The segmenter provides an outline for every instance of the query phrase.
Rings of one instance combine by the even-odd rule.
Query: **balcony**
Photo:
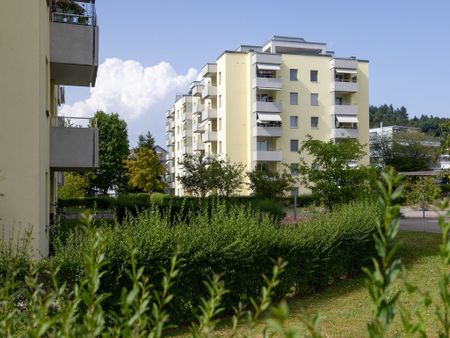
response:
[[[76,118],[54,117],[51,122],[52,122],[50,142],[50,167],[57,171],[84,171],[94,169],[98,167],[98,130],[89,118]],[[74,124],[74,121],[81,123],[81,125]]]
[[[201,72],[201,76],[204,77],[211,77],[216,75],[217,71],[217,64],[213,63],[208,63],[202,68]]]
[[[202,93],[202,99],[206,99],[211,98],[214,96],[217,96],[217,87],[215,86],[207,86],[203,88]]]
[[[175,122],[172,118],[169,123],[170,127],[171,130],[175,129]]]
[[[202,113],[202,112],[204,109],[204,105],[200,103],[196,103],[196,105],[194,102],[193,107],[193,114],[197,114]]]
[[[192,118],[192,112],[183,112],[181,115],[181,120],[184,121],[191,120]]]
[[[281,162],[283,157],[283,154],[281,150],[267,151],[258,150],[253,152],[253,159],[254,161],[275,162]]]
[[[357,105],[335,105],[331,107],[331,114],[340,115],[358,115],[359,110],[359,106]]]
[[[209,132],[204,132],[202,135],[202,141],[203,143],[212,142],[216,142],[217,140],[217,132],[211,132],[207,131]]]
[[[282,80],[279,78],[258,77],[257,77],[253,80],[253,88],[263,89],[268,90],[281,90],[282,88]]]
[[[349,69],[356,70],[358,66],[358,60],[354,59],[332,59],[330,62],[330,68],[334,68]]]
[[[191,88],[191,95],[194,96],[200,96],[202,91],[204,87],[204,85],[196,82],[196,83],[193,84]]]
[[[204,131],[205,129],[205,123],[200,123],[196,121],[194,121],[192,125],[192,129],[193,133],[200,133]]]
[[[281,113],[282,111],[282,103],[280,102],[270,102],[260,101],[256,101],[253,105],[253,112],[260,112],[277,113]]]
[[[331,83],[330,90],[332,92],[354,93],[358,92],[358,84],[359,83],[348,80],[349,81],[343,80],[335,80],[337,81]]]
[[[98,67],[98,52],[99,30],[96,24],[95,5],[86,1],[74,1],[78,9],[69,11],[60,7],[56,2],[53,5],[50,28],[50,62],[51,78],[56,84],[76,86],[95,86]]]
[[[333,129],[332,130],[332,137],[333,139],[344,138],[358,138],[359,132],[358,134],[358,129],[353,129],[339,128],[335,128]]]
[[[262,126],[258,126],[253,128],[253,136],[262,137],[281,137],[282,135],[282,127],[270,127]]]
[[[187,138],[192,137],[192,130],[190,129],[185,129],[187,130],[182,130],[181,132],[181,136],[183,139]]]
[[[258,53],[255,53],[252,57],[252,62],[253,64],[257,63],[274,64],[280,65],[282,63],[281,54]]]
[[[204,143],[198,142],[194,142],[193,145],[193,151],[203,151],[205,150],[205,146]]]
[[[216,109],[206,108],[202,113],[202,121],[210,120],[212,119],[216,119],[217,117],[217,111]]]
[[[190,146],[185,146],[181,148],[181,152],[183,155],[192,154],[192,147]]]

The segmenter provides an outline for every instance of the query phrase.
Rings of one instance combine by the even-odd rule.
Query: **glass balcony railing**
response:
[[[63,0],[54,0],[52,4],[52,22],[56,22],[63,23],[83,25],[92,26],[96,26],[96,22],[95,1],[85,1]]]

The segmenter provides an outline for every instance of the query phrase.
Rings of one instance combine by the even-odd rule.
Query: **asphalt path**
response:
[[[400,220],[400,230],[409,231],[440,233],[440,229],[438,223],[438,216],[437,212],[433,211],[425,211],[425,218],[423,218],[423,213],[421,209],[402,208],[401,212],[403,217]]]

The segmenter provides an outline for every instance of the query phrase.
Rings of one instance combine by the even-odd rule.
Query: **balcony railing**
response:
[[[206,143],[209,142],[216,142],[217,140],[217,132],[204,132],[202,135],[202,142]]]
[[[89,118],[63,117],[59,116],[51,119],[51,145],[50,167],[55,170],[60,171],[76,171],[91,170],[98,167],[98,131],[95,120]]]
[[[359,132],[358,134],[358,129],[353,129],[345,128],[339,127],[341,128],[336,128],[332,129],[332,138],[336,138],[334,139],[341,138],[358,138]]]
[[[217,110],[215,109],[210,108],[206,108],[202,113],[202,121],[210,120],[212,119],[216,119],[217,117]]]
[[[331,114],[342,115],[358,115],[359,109],[358,105],[352,105],[338,104],[331,107]]]
[[[58,0],[54,0],[52,4],[52,21],[55,22],[81,25],[96,26],[96,17],[95,6],[94,1],[76,1]]]
[[[254,161],[274,162],[278,162],[282,161],[283,155],[283,154],[282,150],[258,150],[253,152],[253,157]]]
[[[51,22],[50,31],[51,41],[50,46],[51,78],[56,84],[76,86],[95,86],[98,67],[98,51],[99,31],[97,25],[94,1],[82,1],[54,0],[52,4]]]
[[[280,126],[256,126],[258,127],[254,127],[253,134],[253,136],[262,137],[281,137],[282,135],[282,127]]]
[[[254,103],[253,110],[255,112],[264,112],[277,113],[281,113],[282,111],[282,106],[281,102],[273,102],[261,101],[257,101]]]
[[[253,81],[253,88],[256,88],[270,90],[281,90],[282,88],[282,80],[283,79],[279,78],[256,77]]]

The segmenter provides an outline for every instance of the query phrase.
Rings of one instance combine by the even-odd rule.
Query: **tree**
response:
[[[237,163],[232,163],[228,158],[224,160],[217,157],[204,157],[200,154],[196,155],[188,155],[184,157],[182,163],[184,174],[177,176],[185,191],[194,195],[203,197],[210,193],[217,193],[224,196],[230,196],[238,191],[242,185],[244,165]]]
[[[281,172],[271,170],[264,167],[260,169],[257,168],[247,174],[249,178],[249,187],[252,191],[251,195],[260,198],[280,198],[284,196],[285,192],[291,190],[293,181],[292,176],[285,171]]]
[[[148,192],[157,191],[162,191],[167,185],[161,180],[165,172],[164,166],[161,163],[157,154],[153,149],[143,147],[139,149],[138,148],[135,159],[129,159],[124,161],[125,167],[127,168],[129,177],[129,183],[131,187],[142,189]]]
[[[232,163],[230,159],[227,156],[226,160],[219,160],[220,166],[218,171],[211,173],[218,176],[219,180],[218,188],[220,195],[228,197],[234,194],[239,192],[241,188],[243,180],[244,166],[242,163]]]
[[[89,188],[89,181],[86,176],[81,175],[76,173],[66,172],[64,175],[64,185],[58,188],[58,196],[63,199],[74,198],[80,198],[85,197],[87,192]]]
[[[383,126],[400,125],[408,125],[408,115],[406,107],[403,106],[399,108],[395,108],[391,105],[384,104],[380,106],[369,106],[369,120],[371,128],[378,127],[382,121]]]
[[[155,142],[153,137],[150,131],[149,131],[144,135],[139,135],[138,140],[138,145],[137,149],[146,148],[154,150],[155,148]]]
[[[439,143],[434,139],[418,131],[396,132],[391,138],[391,151],[385,162],[388,165],[393,167],[398,171],[419,171],[431,169],[433,163],[437,160],[440,150]]]
[[[90,179],[91,188],[96,187],[105,195],[110,188],[121,189],[126,185],[125,169],[122,162],[127,159],[129,152],[128,145],[129,147],[127,128],[126,122],[120,118],[118,114],[108,114],[101,111],[97,111],[94,117],[99,131],[99,166],[94,173],[87,175]]]
[[[310,136],[303,142],[299,153],[307,153],[314,158],[310,164],[301,159],[298,166],[300,176],[300,180],[305,186],[313,191],[327,208],[332,209],[334,205],[344,203],[357,198],[363,195],[366,195],[371,186],[371,179],[373,171],[369,168],[362,166],[356,167],[349,164],[353,162],[361,160],[365,153],[361,144],[356,140],[350,139],[334,144],[332,140],[326,142],[315,140]]]

